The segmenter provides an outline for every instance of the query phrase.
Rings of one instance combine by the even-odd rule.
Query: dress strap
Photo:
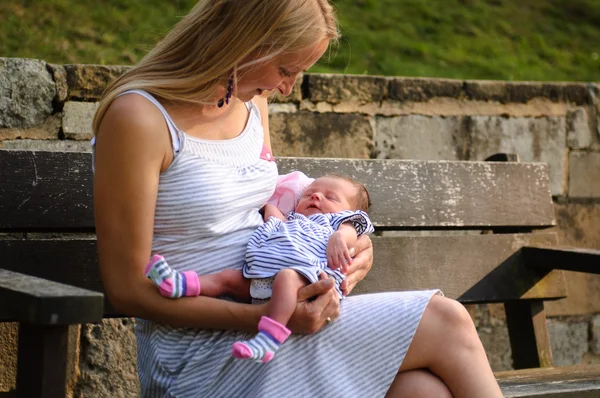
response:
[[[178,129],[166,110],[158,100],[153,96],[147,92],[142,90],[134,89],[136,90],[128,90],[118,95],[120,96],[133,93],[140,95],[147,99],[156,106],[163,115],[166,121],[169,131],[171,135],[174,153],[178,153],[180,149],[180,130]]]

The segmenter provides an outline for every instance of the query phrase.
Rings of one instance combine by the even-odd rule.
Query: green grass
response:
[[[312,71],[379,75],[419,76],[476,79],[576,81],[600,81],[600,0],[334,0],[340,20],[343,38],[330,55],[314,67]],[[3,0],[0,5],[0,56],[37,58],[56,63],[133,64],[184,14],[194,5],[194,0]]]

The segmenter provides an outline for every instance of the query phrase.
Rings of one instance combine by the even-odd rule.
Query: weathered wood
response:
[[[534,242],[549,244],[556,241],[556,235],[552,233],[539,233],[541,234],[493,235],[408,236],[396,237],[373,237],[374,251],[374,264],[368,275],[355,289],[356,294],[377,291],[389,291],[439,288],[447,296],[465,303],[498,302],[523,298],[532,299],[536,298],[553,299],[566,297],[566,291],[562,272],[550,272],[534,270],[523,266],[519,250],[521,246]]]
[[[546,367],[552,366],[553,363],[548,331],[546,323],[546,317],[543,300],[526,300],[521,301],[512,301],[504,303],[514,368],[519,369]]]
[[[572,248],[565,247],[535,246],[526,246],[522,248],[525,266],[548,270],[557,269],[582,272],[600,274],[600,250]]]
[[[556,235],[550,232],[530,235],[473,235],[373,237],[374,251],[374,266],[363,282],[357,286],[356,293],[434,288],[441,288],[447,296],[458,299],[464,303],[491,302],[521,298],[536,298],[555,299],[567,296],[561,272],[538,271],[523,266],[518,251],[520,246],[534,242],[549,244],[556,241]],[[0,258],[20,272],[96,291],[103,291],[97,263],[95,241],[90,239],[71,240],[0,240]],[[118,315],[108,305],[105,309],[105,315]]]
[[[0,317],[0,321],[14,321],[25,322],[38,325],[65,325],[92,322],[101,322],[103,313],[103,295],[100,293],[75,287],[4,269],[0,269]],[[39,267],[44,267],[46,262],[42,262]],[[7,260],[3,258],[2,263]]]
[[[91,153],[46,152],[7,150],[0,150],[0,231],[15,229],[44,230],[61,229],[93,230],[92,185]]]
[[[373,206],[370,215],[377,227],[406,229],[457,228],[519,227],[538,228],[554,225],[554,213],[549,186],[547,166],[539,163],[516,163],[392,160],[356,160],[301,158],[280,158],[278,162],[280,174],[299,169],[312,177],[334,172],[347,174],[366,184],[373,200]]]
[[[521,398],[525,397],[546,398],[600,398],[600,365],[577,365],[568,366],[500,372],[494,373],[506,398]]]
[[[68,326],[64,325],[54,326],[44,326],[21,323],[19,327],[17,371],[17,398],[64,398],[66,390],[66,375],[68,350],[67,346],[68,340]]]
[[[281,174],[295,169],[302,170],[312,177],[334,172],[348,174],[366,183],[373,199],[371,217],[376,227],[385,229],[396,228],[403,229],[510,228],[521,227],[542,228],[555,225],[553,207],[550,194],[547,165],[539,163],[512,163],[449,161],[326,159],[304,158],[280,158],[278,162]],[[0,231],[17,230],[93,230],[91,153],[41,152],[0,150]]]

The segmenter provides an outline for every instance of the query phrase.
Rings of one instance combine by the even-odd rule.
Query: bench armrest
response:
[[[47,280],[11,271],[0,269],[0,318],[0,322],[13,321],[39,325],[63,325],[101,322],[103,315],[103,294],[101,293]]]
[[[521,249],[525,265],[529,267],[550,270],[556,269],[589,273],[600,274],[600,250],[586,249],[566,247],[556,247],[529,245],[531,246],[525,246]]]

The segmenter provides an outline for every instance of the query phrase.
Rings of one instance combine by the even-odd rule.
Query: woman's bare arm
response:
[[[98,242],[100,269],[106,293],[115,307],[125,314],[179,326],[253,331],[265,310],[262,306],[248,305],[204,297],[188,298],[177,300],[165,298],[159,294],[156,288],[144,275],[144,266],[150,257],[155,207],[160,173],[166,169],[172,160],[172,149],[168,131],[162,114],[142,96],[126,95],[114,101],[103,120],[98,133],[96,145],[94,188],[94,205]]]
[[[94,204],[100,268],[106,294],[115,308],[125,314],[175,326],[248,331],[255,331],[261,316],[266,315],[266,305],[251,305],[205,297],[186,298],[175,300],[161,296],[155,286],[144,276],[144,266],[150,258],[155,207],[160,173],[168,167],[172,160],[170,137],[162,114],[142,96],[126,95],[115,100],[105,115],[97,135],[94,184]],[[331,309],[330,286],[324,282],[310,286],[310,295],[321,295],[324,299],[308,302],[299,300],[294,317],[295,333],[312,333],[335,309]]]

